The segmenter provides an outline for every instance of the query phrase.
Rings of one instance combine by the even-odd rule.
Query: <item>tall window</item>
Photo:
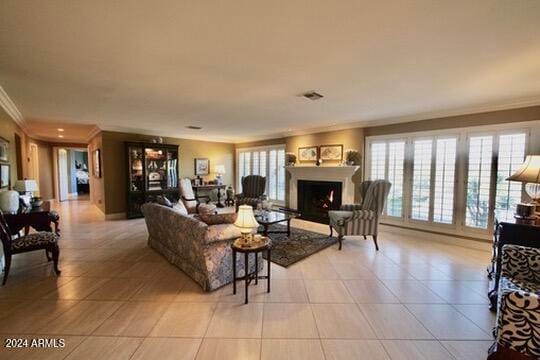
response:
[[[401,140],[395,140],[394,136],[369,138],[366,146],[368,150],[366,177],[370,179],[386,179],[392,183],[384,214],[389,222],[410,223],[410,226],[437,226],[441,229],[454,229],[463,235],[486,234],[495,218],[503,221],[512,219],[516,206],[522,199],[522,184],[505,180],[521,166],[527,153],[528,129],[507,131],[493,130],[479,134],[470,129],[452,130],[451,134],[442,131],[419,133],[404,136]]]
[[[521,133],[519,134],[508,134],[499,136],[499,143],[496,190],[495,209],[496,215],[498,219],[507,221],[513,219],[513,215],[517,204],[521,202],[522,184],[518,182],[505,181],[507,178],[516,171],[523,162],[525,157],[526,134]]]
[[[430,211],[431,177],[432,144],[432,140],[414,140],[414,147],[413,184],[412,196],[411,218],[419,220],[428,220]]]
[[[372,158],[371,166],[370,179],[374,180],[379,179],[385,179],[386,157],[386,143],[373,143],[371,147],[371,160]]]
[[[433,221],[439,223],[444,223],[449,224],[453,223],[454,203],[455,170],[456,162],[457,138],[439,138],[436,143],[435,185],[434,192]]]
[[[285,145],[279,145],[281,146],[262,147],[254,149],[239,150],[237,153],[237,168],[238,180],[237,187],[241,192],[241,178],[248,175],[260,175],[266,177],[266,193],[269,199],[282,202],[285,200]]]
[[[405,141],[394,141],[388,143],[388,165],[387,178],[392,184],[388,198],[387,211],[387,216],[402,217],[403,201],[403,184],[404,170],[405,148]]]
[[[471,227],[482,228],[487,228],[489,217],[489,203],[490,197],[491,175],[492,158],[493,136],[477,136],[469,138],[469,147],[468,152],[469,160],[468,165],[466,211],[466,225]]]

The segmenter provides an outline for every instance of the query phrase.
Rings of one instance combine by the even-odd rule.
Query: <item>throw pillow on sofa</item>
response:
[[[209,225],[228,224],[232,224],[236,221],[237,215],[236,213],[216,214],[208,214],[204,213],[206,214],[199,214],[199,219]]]
[[[159,195],[158,197],[157,195],[156,201],[158,204],[172,208],[173,206],[173,205],[169,199],[167,197]]]
[[[179,213],[183,215],[188,215],[188,211],[186,207],[185,206],[182,201],[178,201],[177,203],[172,206],[173,209]]]

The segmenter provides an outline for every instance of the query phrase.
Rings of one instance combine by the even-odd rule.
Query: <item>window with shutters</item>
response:
[[[528,141],[531,131],[540,131],[540,127],[520,129],[516,129],[511,126],[492,126],[492,131],[475,132],[474,127],[458,130],[423,132],[404,134],[401,139],[396,139],[396,135],[368,137],[366,143],[366,179],[386,179],[392,183],[382,221],[392,224],[406,223],[415,228],[437,227],[439,231],[467,235],[490,234],[495,218],[501,221],[513,220],[516,205],[522,201],[523,185],[517,182],[510,182],[505,180],[519,168],[528,152]]]
[[[282,203],[285,201],[285,145],[261,147],[251,149],[237,149],[237,189],[241,192],[241,178],[248,175],[258,175],[266,177],[266,193],[269,199]]]

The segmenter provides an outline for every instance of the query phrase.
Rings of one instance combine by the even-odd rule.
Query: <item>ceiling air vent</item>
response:
[[[310,100],[314,100],[312,101],[318,100],[324,97],[320,94],[314,91],[310,91],[312,92],[309,92],[302,94],[302,96]]]
[[[194,130],[200,130],[203,128],[199,126],[195,126],[191,125],[190,126],[186,126],[186,128]]]

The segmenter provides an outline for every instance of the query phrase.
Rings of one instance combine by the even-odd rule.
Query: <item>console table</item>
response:
[[[211,191],[215,189],[217,189],[217,202],[216,206],[219,208],[223,208],[224,206],[221,202],[221,190],[222,190],[226,189],[226,185],[206,184],[208,185],[192,185],[192,187],[195,193],[195,197],[197,198],[197,197],[201,191]]]
[[[500,221],[496,220],[493,239],[492,258],[491,263],[488,269],[488,276],[492,281],[488,295],[490,302],[490,310],[496,310],[497,306],[497,299],[498,285],[500,277],[500,271],[502,260],[501,256],[502,252],[502,247],[506,244],[511,244],[536,248],[540,248],[540,226],[536,225],[527,225],[509,221]]]
[[[50,202],[45,201],[41,207],[31,208],[19,212],[14,214],[4,214],[5,219],[13,235],[18,235],[22,229],[27,236],[31,227],[37,231],[45,231],[52,232],[53,230],[51,224],[52,222],[54,225],[54,232],[58,235],[60,231],[59,226],[59,217],[57,213],[51,209]]]

